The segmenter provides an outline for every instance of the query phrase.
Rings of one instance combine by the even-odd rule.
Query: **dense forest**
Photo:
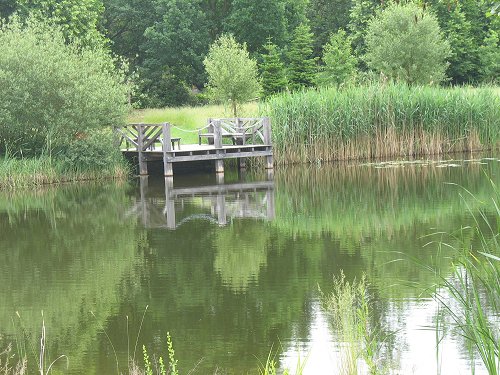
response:
[[[238,43],[245,44],[251,57],[257,61],[261,77],[264,96],[283,90],[292,90],[326,84],[341,84],[355,73],[356,81],[371,79],[370,63],[375,57],[367,55],[367,29],[373,18],[391,4],[392,0],[1,0],[0,17],[6,19],[14,15],[22,19],[38,15],[61,26],[67,38],[87,45],[106,44],[126,68],[128,78],[132,83],[131,101],[138,107],[153,107],[204,104],[208,99],[203,90],[209,80],[203,62],[215,40],[223,34],[232,34]],[[436,17],[442,35],[447,42],[446,65],[444,84],[478,84],[496,82],[500,74],[500,50],[499,45],[500,23],[495,2],[491,0],[428,0],[415,2],[418,7]]]

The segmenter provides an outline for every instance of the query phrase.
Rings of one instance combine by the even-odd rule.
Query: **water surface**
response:
[[[16,349],[26,352],[31,365],[36,366],[42,319],[47,331],[47,355],[51,360],[64,353],[70,361],[68,370],[60,362],[57,369],[69,374],[114,374],[126,371],[128,358],[142,363],[142,344],[151,352],[166,355],[166,331],[171,332],[181,373],[194,369],[197,374],[254,374],[272,351],[281,365],[294,369],[298,358],[308,357],[305,374],[337,374],[340,344],[320,301],[318,289],[330,292],[333,277],[343,271],[349,281],[366,273],[374,306],[374,317],[391,336],[387,341],[387,366],[395,373],[471,373],[471,361],[465,344],[457,333],[448,329],[438,353],[435,349],[437,307],[431,295],[436,278],[421,265],[431,265],[444,274],[451,274],[453,253],[438,247],[441,236],[428,236],[437,232],[453,233],[473,222],[466,206],[474,210],[492,198],[492,189],[486,175],[499,182],[500,161],[493,158],[435,163],[307,166],[277,170],[272,177],[263,173],[227,174],[224,183],[211,175],[177,176],[174,184],[161,178],[137,179],[130,183],[71,185],[0,196],[0,349],[12,342]]]

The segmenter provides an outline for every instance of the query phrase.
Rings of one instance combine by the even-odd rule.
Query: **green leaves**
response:
[[[209,77],[208,89],[212,98],[219,101],[230,103],[236,117],[237,105],[259,96],[261,90],[261,86],[258,77],[256,61],[250,58],[245,45],[241,45],[236,42],[233,36],[227,35],[223,35],[211,46],[208,54],[204,61],[204,64]]]
[[[394,4],[390,6],[370,22],[366,37],[367,52],[365,56],[365,60],[370,68],[382,73],[392,79],[401,80],[411,84],[426,84],[439,83],[446,79],[445,73],[447,66],[446,59],[450,54],[449,43],[442,37],[436,17],[419,8],[416,4],[410,4],[404,5]]]

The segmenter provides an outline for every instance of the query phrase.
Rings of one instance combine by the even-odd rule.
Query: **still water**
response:
[[[423,265],[430,265],[444,274],[451,274],[453,252],[437,246],[444,235],[431,235],[437,232],[453,233],[473,222],[466,208],[476,209],[492,197],[492,187],[485,175],[500,183],[500,161],[494,157],[466,161],[294,167],[275,171],[274,176],[256,173],[226,175],[224,183],[211,175],[176,176],[175,183],[152,177],[127,183],[73,185],[0,195],[0,350],[11,342],[15,350],[25,353],[34,369],[38,363],[40,330],[45,322],[48,364],[60,355],[68,357],[55,364],[57,374],[111,374],[126,373],[128,360],[134,359],[142,365],[142,344],[146,345],[150,354],[167,355],[166,332],[171,333],[180,372],[198,374],[256,374],[271,352],[282,368],[295,369],[298,360],[306,361],[305,374],[338,374],[341,347],[328,315],[322,306],[319,289],[328,294],[332,287],[332,277],[343,271],[348,281],[366,274],[373,305],[373,316],[384,328],[387,354],[383,357],[389,372],[400,374],[471,374],[471,359],[463,339],[453,329],[436,330],[438,308],[431,296],[436,278]],[[478,364],[475,373],[485,373]]]

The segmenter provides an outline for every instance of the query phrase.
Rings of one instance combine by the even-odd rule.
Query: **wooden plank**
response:
[[[242,183],[222,185],[213,185],[197,187],[185,188],[178,188],[169,190],[171,197],[194,196],[212,194],[225,194],[237,192],[243,193],[246,192],[251,192],[271,190],[274,189],[274,181],[257,181],[259,182],[246,183]]]
[[[181,156],[169,157],[168,161],[173,163],[178,162],[200,161],[207,160],[227,159],[234,158],[242,158],[257,157],[272,156],[273,155],[272,151],[256,151],[254,152],[241,152],[226,154],[215,154],[203,155]]]

